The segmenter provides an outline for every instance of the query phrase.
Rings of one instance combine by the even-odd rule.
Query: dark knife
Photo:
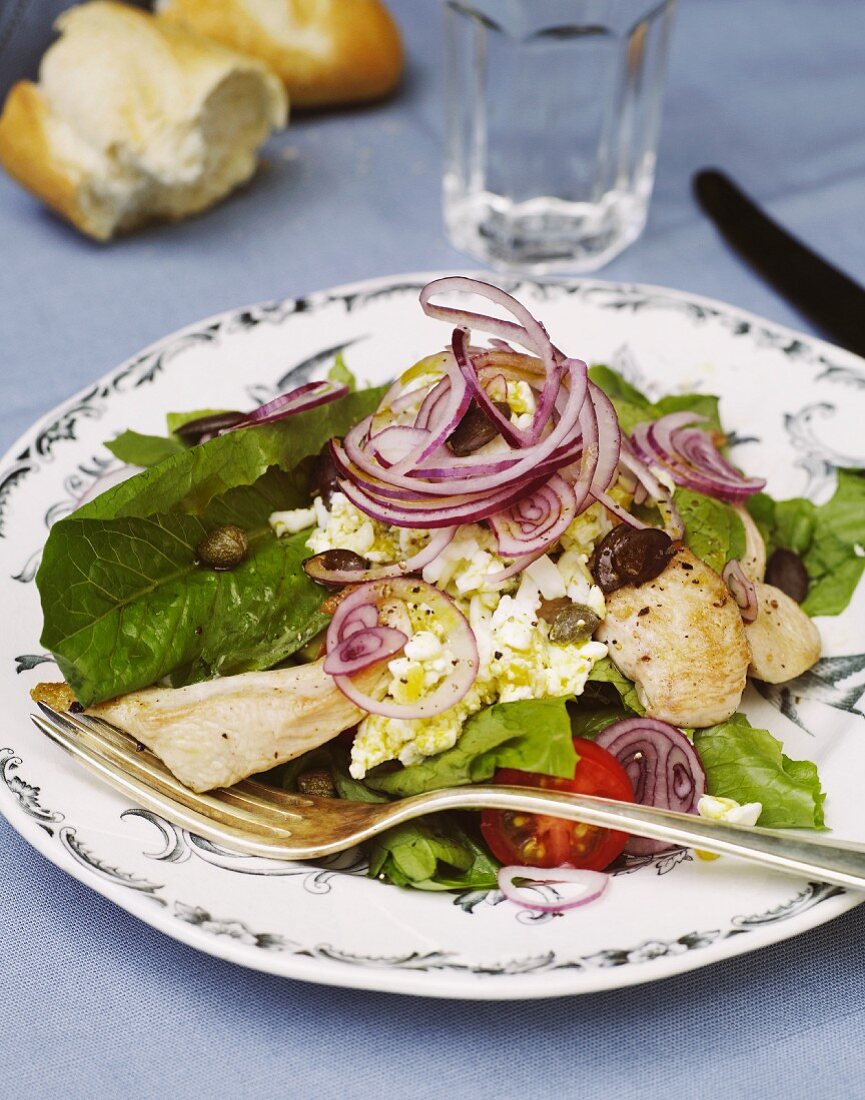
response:
[[[706,169],[695,174],[693,181],[694,192],[699,204],[734,250],[819,330],[830,340],[865,357],[865,289],[813,251],[770,218],[728,177],[718,170]]]

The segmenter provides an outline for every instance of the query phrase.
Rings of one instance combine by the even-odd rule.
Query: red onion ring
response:
[[[706,421],[705,417],[689,411],[681,411],[663,416],[656,421],[639,423],[631,432],[631,443],[638,457],[647,464],[664,466],[677,484],[732,503],[738,503],[765,487],[765,479],[746,477],[724,458],[716,447],[709,432],[689,425]]]
[[[623,437],[620,455],[620,466],[633,476],[639,486],[644,490],[645,496],[653,501],[658,508],[664,521],[664,531],[675,541],[683,538],[685,531],[683,522],[671,494],[633,451],[626,437]]]
[[[606,890],[610,881],[610,876],[601,872],[580,869],[564,866],[553,868],[542,868],[510,865],[500,868],[498,872],[498,885],[505,897],[523,907],[540,912],[556,913],[580,907],[597,900]],[[554,886],[571,884],[583,887],[583,892],[573,899],[558,899],[553,902],[540,902],[522,892],[541,886]],[[517,879],[529,879],[525,886],[515,884]]]
[[[304,384],[293,391],[282,394],[251,412],[241,421],[223,430],[220,434],[226,434],[243,428],[276,422],[299,412],[308,410],[336,400],[349,393],[348,386],[324,380]]]
[[[394,703],[372,697],[361,690],[350,674],[333,673],[334,683],[345,696],[363,710],[387,717],[409,719],[428,718],[447,710],[462,700],[476,679],[479,666],[479,658],[475,637],[467,621],[451,599],[438,589],[417,578],[403,578],[365,582],[354,590],[340,603],[328,628],[326,638],[327,657],[324,668],[329,671],[327,663],[334,653],[334,661],[340,661],[340,648],[343,642],[361,638],[367,632],[393,629],[381,624],[345,635],[346,623],[354,623],[362,613],[364,623],[368,621],[369,612],[358,609],[369,607],[376,609],[377,622],[381,604],[396,600],[408,604],[421,603],[433,606],[437,622],[445,625],[447,639],[445,645],[452,666],[447,678],[429,694],[412,705]],[[363,665],[353,668],[354,672],[384,658],[384,642],[380,652]],[[405,645],[405,636],[402,631],[392,631],[403,636]],[[388,634],[389,645],[395,640]]]
[[[348,676],[367,668],[376,663],[391,657],[402,650],[408,639],[407,635],[400,630],[384,626],[363,627],[355,620],[356,629],[344,634],[343,638],[327,653],[323,665],[324,671],[333,676]]]
[[[508,510],[495,514],[488,519],[496,536],[498,551],[503,557],[510,558],[543,552],[556,543],[577,514],[577,501],[572,486],[558,475],[553,475],[548,481],[531,495],[522,498]]]
[[[722,578],[738,606],[744,622],[751,623],[757,618],[759,611],[759,605],[755,585],[745,574],[740,561],[736,559],[731,559],[726,563],[722,572]]]
[[[625,769],[633,783],[636,802],[686,813],[696,813],[699,800],[706,790],[706,776],[700,760],[690,740],[677,728],[665,722],[648,717],[636,717],[614,723],[601,732],[595,742],[616,757]],[[665,842],[631,836],[624,851],[634,854],[654,854],[674,847]]]

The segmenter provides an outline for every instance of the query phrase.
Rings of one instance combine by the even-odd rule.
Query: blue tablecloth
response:
[[[671,980],[615,993],[526,1005],[447,1003],[317,987],[252,973],[194,952],[150,929],[48,864],[0,820],[3,878],[0,894],[0,1096],[357,1097],[637,1096],[843,1098],[865,1095],[865,909],[861,908],[803,938]],[[439,20],[434,0],[392,0],[407,40],[411,71],[401,96],[380,108],[298,120],[268,147],[268,166],[248,188],[205,217],[102,247],[83,239],[0,176],[0,442],[4,447],[39,414],[156,337],[223,308],[385,273],[470,266],[443,238],[439,208],[442,111]],[[795,231],[852,273],[865,279],[865,7],[860,0],[692,0],[681,7],[674,38],[657,188],[648,228],[641,240],[605,270],[606,277],[664,284],[722,298],[782,322],[808,327],[728,251],[690,199],[689,176],[700,165],[723,165]],[[0,35],[0,78],[25,55],[4,54]],[[12,0],[0,21],[8,33],[17,3]]]

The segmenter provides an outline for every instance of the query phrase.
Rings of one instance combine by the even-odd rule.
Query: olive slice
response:
[[[327,574],[338,572],[354,572],[361,573],[370,568],[370,562],[352,550],[341,548],[335,548],[323,552],[306,559],[302,563],[302,567],[307,575],[316,582],[331,587],[341,587],[347,580],[335,580]]]
[[[808,593],[809,585],[809,577],[802,559],[794,551],[784,548],[777,548],[768,559],[765,576],[765,582],[779,589],[798,603],[802,603]]]
[[[187,443],[194,444],[201,442],[203,437],[209,437],[219,432],[236,425],[246,419],[248,414],[232,410],[210,414],[188,421],[175,429],[174,434]]]
[[[500,434],[498,426],[491,420],[477,402],[473,399],[463,417],[449,437],[446,444],[453,454],[459,457],[463,457],[473,453],[493,440]],[[510,419],[511,409],[507,402],[495,401],[493,406],[505,417]]]
[[[596,582],[603,592],[609,593],[629,584],[639,586],[654,578],[662,572],[675,551],[671,538],[663,531],[656,528],[635,529],[623,523],[614,527],[596,547],[589,561],[589,568]]]
[[[321,496],[326,507],[330,507],[334,493],[341,491],[338,480],[338,472],[332,457],[330,446],[326,446],[315,459],[311,473],[310,488],[312,496]]]

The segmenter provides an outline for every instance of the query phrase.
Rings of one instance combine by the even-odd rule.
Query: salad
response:
[[[821,507],[802,499],[775,501],[730,461],[715,397],[679,393],[653,403],[613,370],[568,357],[520,302],[489,284],[454,276],[429,283],[419,295],[423,311],[446,324],[450,340],[385,386],[360,390],[340,357],[326,380],[306,384],[251,412],[209,409],[169,413],[165,438],[127,431],[106,445],[125,465],[122,479],[52,526],[37,578],[45,621],[43,636],[66,680],[50,697],[104,716],[153,750],[182,781],[197,791],[228,785],[253,774],[289,789],[330,798],[379,801],[462,784],[494,782],[581,791],[768,827],[824,828],[823,789],[814,763],[789,759],[771,731],[753,728],[739,708],[748,677],[781,684],[805,672],[820,656],[820,636],[810,616],[836,614],[847,605],[865,565],[865,480],[858,471],[840,471],[835,496]],[[663,844],[543,816],[486,811],[432,816],[397,827],[368,843],[370,874],[399,885],[432,890],[485,889],[518,881],[513,866],[606,870],[628,854],[650,858]],[[453,306],[454,295],[481,296],[498,315]]]

